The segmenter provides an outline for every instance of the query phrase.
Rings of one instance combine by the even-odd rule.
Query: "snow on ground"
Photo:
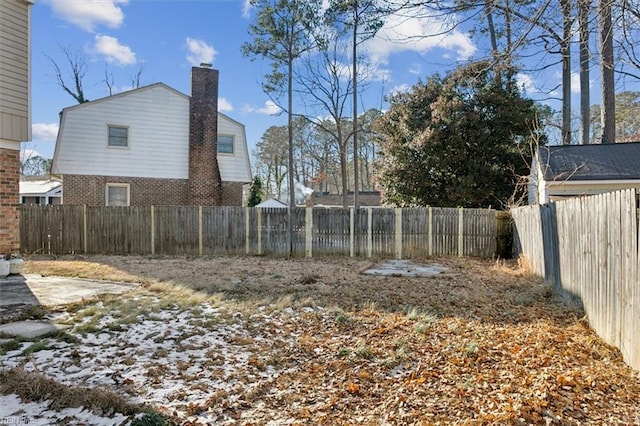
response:
[[[25,341],[21,347],[0,357],[0,368],[23,366],[26,370],[39,372],[63,384],[105,388],[127,395],[133,403],[148,403],[180,418],[194,422],[221,424],[229,420],[221,413],[199,412],[193,408],[197,401],[205,401],[222,393],[233,404],[235,394],[239,394],[275,377],[279,372],[270,364],[270,357],[275,357],[274,351],[285,350],[297,336],[283,332],[284,318],[296,312],[252,315],[247,318],[240,314],[234,314],[205,304],[189,310],[165,310],[138,317],[135,323],[123,324],[108,315],[101,318],[96,333],[79,333],[83,324],[78,324],[67,332],[79,338],[79,343],[69,343],[50,338],[46,349],[24,356],[23,351],[33,343]],[[63,418],[72,419],[72,424],[128,424],[126,417],[118,414],[110,418],[104,418],[81,409],[71,409],[60,412],[49,411],[46,403],[21,403],[15,395],[0,396],[0,423],[28,419],[31,424],[50,424]]]

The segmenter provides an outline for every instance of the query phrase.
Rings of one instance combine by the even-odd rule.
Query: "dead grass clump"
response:
[[[511,275],[517,277],[535,277],[531,264],[528,258],[524,255],[521,255],[515,260],[497,259],[493,267],[494,270]]]
[[[148,284],[150,280],[140,276],[131,274],[106,264],[86,261],[84,260],[49,260],[27,259],[24,264],[24,274],[38,274],[44,276],[58,276],[89,279],[95,279],[119,282],[136,283]]]
[[[128,402],[124,397],[110,390],[77,386],[70,386],[59,383],[38,373],[31,372],[19,367],[6,370],[0,370],[0,394],[16,394],[23,399],[33,401],[50,401],[50,408],[56,410],[71,407],[85,407],[100,415],[112,415],[117,412],[126,415],[133,415],[149,411],[145,406]]]

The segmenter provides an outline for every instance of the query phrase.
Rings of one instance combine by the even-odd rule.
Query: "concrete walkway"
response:
[[[93,299],[104,294],[122,294],[138,286],[133,284],[60,277],[44,277],[37,275],[18,275],[0,278],[0,323],[0,333],[28,338],[32,338],[59,330],[61,327],[46,321],[20,321],[7,323],[6,319],[15,317],[16,312],[32,306],[40,305],[46,307],[58,306]]]

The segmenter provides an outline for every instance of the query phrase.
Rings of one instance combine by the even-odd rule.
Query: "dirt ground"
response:
[[[275,339],[272,350],[264,353],[264,347],[247,361],[247,370],[273,368],[278,374],[200,400],[185,402],[182,408],[165,413],[181,424],[204,424],[203,418],[218,420],[210,424],[390,424],[492,424],[623,425],[640,424],[640,377],[624,364],[618,351],[602,342],[589,327],[580,309],[561,300],[553,289],[514,264],[499,263],[489,260],[448,258],[415,260],[423,265],[436,262],[449,268],[445,274],[433,277],[369,276],[361,272],[380,263],[376,260],[335,258],[295,259],[256,257],[223,257],[199,258],[112,256],[55,258],[32,258],[27,260],[24,272],[136,282],[149,286],[160,283],[217,297],[220,303],[243,313],[245,318],[265,309],[282,313],[277,331],[263,325],[260,332],[286,333],[288,343]]]

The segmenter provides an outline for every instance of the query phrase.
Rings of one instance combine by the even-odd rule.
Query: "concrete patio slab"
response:
[[[48,307],[65,305],[86,300],[90,300],[104,294],[122,294],[138,286],[138,284],[123,283],[61,277],[45,277],[38,275],[11,275],[0,279],[0,323],[20,319],[23,312],[30,306],[43,306]],[[7,335],[18,336],[29,339],[67,328],[47,321],[14,321],[0,325],[0,332]]]
[[[60,325],[45,321],[20,321],[1,325],[0,326],[0,333],[1,333],[11,336],[16,336],[28,339],[35,338],[47,334],[63,330],[70,326]]]

